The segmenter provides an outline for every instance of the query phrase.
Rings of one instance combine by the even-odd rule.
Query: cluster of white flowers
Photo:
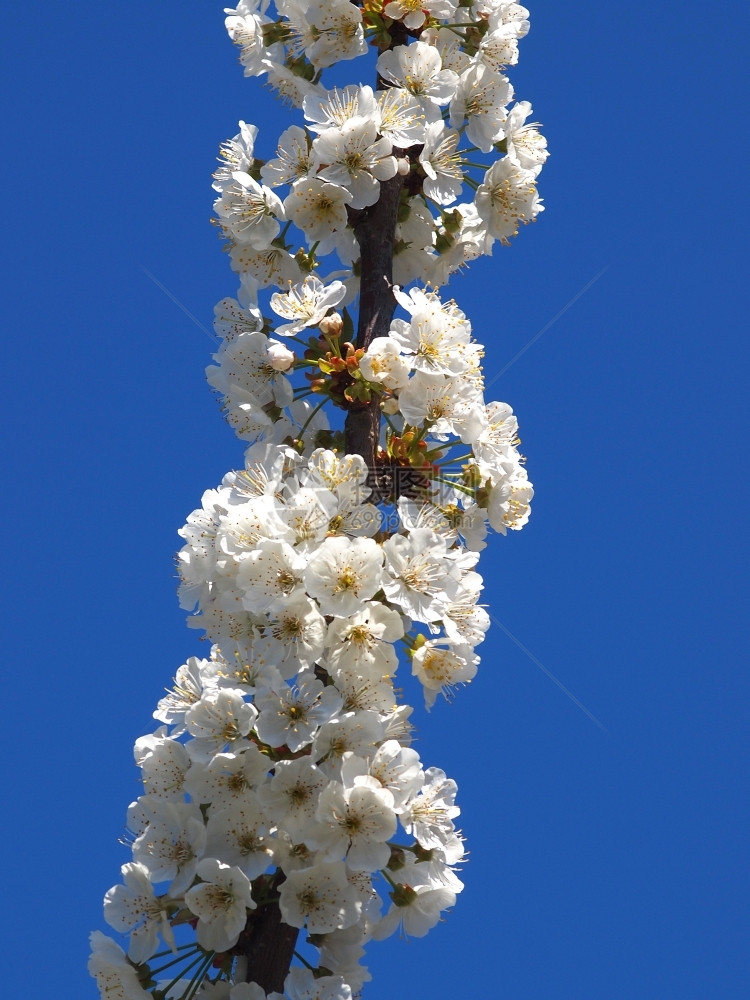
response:
[[[134,746],[145,792],[129,807],[127,827],[134,857],[105,898],[105,920],[130,939],[126,950],[97,931],[92,937],[91,973],[107,999],[263,1000],[267,995],[243,963],[254,933],[271,905],[288,927],[307,931],[308,951],[283,984],[289,1000],[349,1000],[369,977],[361,960],[367,940],[384,938],[399,928],[422,937],[455,901],[464,842],[454,827],[456,784],[436,767],[425,769],[411,744],[410,706],[399,703],[394,684],[400,654],[422,686],[427,708],[475,676],[489,617],[478,602],[483,582],[475,567],[489,527],[502,533],[526,524],[532,492],[518,448],[517,420],[506,403],[484,403],[480,346],[463,311],[435,291],[462,265],[508,239],[542,210],[534,183],[548,153],[525,102],[516,102],[504,70],[518,60],[518,40],[528,31],[527,10],[509,0],[276,0],[241,0],[225,21],[247,75],[267,74],[272,87],[304,114],[305,124],[287,127],[267,161],[256,157],[257,128],[245,123],[223,147],[214,180],[216,214],[241,284],[238,294],[216,305],[214,327],[222,343],[206,373],[245,449],[244,468],[228,473],[188,518],[178,559],[181,603],[212,644],[208,659],[189,658],[153,714],[161,726]],[[382,183],[402,178],[393,261],[394,296],[403,315],[392,320],[388,334],[356,347],[352,317],[359,286],[358,224],[379,198]],[[347,448],[339,414],[376,406],[384,421],[372,468]],[[324,67],[367,53],[367,41],[377,47],[378,91],[362,85],[325,90],[319,80]],[[338,270],[319,276],[319,258],[336,253]],[[496,156],[488,165],[470,159],[477,153]],[[261,293],[276,318],[263,316]],[[466,184],[474,200],[458,202]],[[194,940],[177,944],[192,927]]]
[[[231,953],[264,904],[264,894],[278,885],[282,920],[315,936],[320,966],[328,970],[343,998],[369,978],[359,962],[366,940],[385,937],[402,925],[408,934],[424,936],[462,887],[453,869],[463,856],[463,842],[454,827],[456,786],[439,768],[423,768],[418,755],[409,745],[408,710],[396,706],[390,677],[397,664],[392,643],[404,632],[400,614],[374,601],[364,601],[360,611],[325,622],[312,600],[298,593],[287,600],[270,602],[275,610],[258,662],[227,661],[215,645],[210,660],[192,658],[177,671],[174,689],[160,702],[155,715],[165,725],[135,743],[135,755],[145,791],[127,811],[133,861],[122,866],[123,882],[106,893],[104,917],[115,930],[131,934],[126,961],[113,942],[97,934],[91,968],[106,996],[115,977],[134,983],[121,995],[140,998],[158,970],[148,967],[162,941],[176,951],[174,925],[192,922],[198,943],[190,954],[231,964]],[[374,879],[377,873],[394,900],[386,913]],[[287,654],[297,641],[300,661],[295,668]],[[320,591],[329,591],[327,566],[322,565]],[[406,841],[398,847],[395,839],[399,826]],[[316,658],[331,670],[313,666]]]
[[[226,20],[247,75],[267,74],[271,85],[303,112],[306,124],[289,126],[280,136],[274,156],[264,161],[255,156],[256,129],[241,122],[241,132],[222,147],[223,164],[216,176],[218,220],[230,242],[232,264],[245,282],[260,288],[298,283],[312,263],[304,253],[292,253],[288,227],[300,229],[317,258],[335,252],[350,272],[359,252],[352,229],[357,213],[378,201],[380,184],[399,172],[405,175],[393,265],[395,282],[404,286],[415,280],[437,287],[447,283],[451,273],[482,254],[491,254],[495,240],[505,244],[542,210],[535,183],[547,155],[546,142],[535,124],[527,122],[532,110],[528,101],[514,102],[514,91],[503,70],[518,60],[518,41],[528,30],[527,9],[509,0],[479,0],[475,5],[437,0],[420,5],[409,0],[358,5],[345,0],[323,3],[278,1],[278,19],[270,19],[267,3],[243,0]],[[396,19],[408,44],[389,44],[377,59],[377,73],[385,87],[378,92],[360,84],[327,91],[319,82],[322,69],[335,60],[361,55],[366,33],[376,45],[383,40],[384,20]],[[475,192],[472,201],[458,201],[465,184]],[[348,280],[348,296],[356,295],[356,267]],[[493,153],[492,163],[477,162],[475,155]],[[289,188],[283,200],[274,191],[279,187]]]

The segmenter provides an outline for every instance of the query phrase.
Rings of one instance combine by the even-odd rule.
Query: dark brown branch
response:
[[[392,266],[396,224],[403,177],[398,174],[381,184],[379,202],[362,212],[353,228],[361,250],[361,267],[359,313],[356,347],[366,349],[375,338],[388,334],[396,303],[392,290]],[[255,982],[267,992],[282,992],[291,963],[299,931],[283,922],[278,904],[278,886],[281,880],[277,874],[269,888],[275,898],[260,911],[250,914],[247,928],[239,941],[234,953],[245,959],[244,980]],[[379,495],[375,461],[379,436],[381,415],[378,396],[370,403],[352,407],[348,412],[345,425],[347,454],[361,454],[371,472],[369,481],[375,496]]]
[[[405,178],[397,173],[392,179],[381,183],[379,199],[376,204],[363,211],[354,226],[354,233],[360,247],[360,280],[359,317],[356,347],[365,350],[376,337],[387,335],[396,304],[392,291],[392,266],[399,201]],[[381,418],[379,401],[376,396],[370,403],[349,409],[345,424],[345,445],[347,454],[357,454],[363,457],[369,470],[368,484],[373,490],[371,498],[376,503],[380,497],[376,460]],[[389,28],[390,48],[408,43],[409,33],[401,21],[394,21]],[[386,89],[389,85],[378,75],[377,90]]]
[[[278,886],[283,880],[283,875],[278,869],[269,886],[273,899],[260,909],[250,914],[247,927],[241,936],[235,949],[246,961],[244,981],[257,983],[266,993],[275,992],[283,993],[285,980],[288,974],[299,932],[298,928],[289,926],[283,922],[278,902]]]
[[[392,179],[381,183],[379,200],[372,206],[362,211],[354,225],[354,233],[360,247],[360,281],[359,314],[356,347],[366,349],[375,338],[388,334],[396,303],[392,290],[392,266],[399,201],[404,182],[403,176],[397,173]],[[283,922],[278,904],[278,885],[283,878],[273,878],[274,901],[264,907],[262,912],[251,914],[246,931],[241,937],[235,952],[246,960],[244,981],[255,982],[267,992],[282,992],[291,963],[299,931]],[[371,471],[368,483],[373,489],[373,500],[379,495],[376,467],[376,459],[381,417],[378,396],[371,403],[352,406],[345,419],[346,453],[361,455]],[[407,43],[408,34],[400,22],[394,22],[391,29],[392,46]],[[378,79],[378,89],[382,88],[384,82]]]
[[[399,200],[405,178],[397,173],[392,179],[381,183],[379,201],[362,213],[354,228],[355,235],[360,247],[360,280],[359,315],[356,348],[366,350],[374,339],[388,334],[396,303],[392,290],[392,267]],[[371,472],[371,485],[377,492],[377,484],[374,472],[381,419],[378,396],[370,402],[351,409],[347,415],[345,426],[347,454],[361,454]]]

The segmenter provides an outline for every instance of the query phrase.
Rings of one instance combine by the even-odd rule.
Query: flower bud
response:
[[[324,335],[335,338],[340,336],[343,328],[343,319],[339,313],[334,312],[329,315],[324,317],[319,324],[319,328]]]
[[[282,372],[288,371],[292,366],[294,362],[294,353],[288,349],[285,345],[275,341],[269,341],[267,349],[268,360],[270,365],[275,371]]]

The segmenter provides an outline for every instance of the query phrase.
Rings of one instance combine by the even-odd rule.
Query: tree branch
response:
[[[392,268],[398,210],[404,177],[397,173],[394,177],[381,183],[379,199],[374,205],[362,211],[354,226],[354,233],[360,248],[360,278],[359,311],[356,347],[365,350],[375,338],[388,334],[396,303],[392,290]],[[265,907],[262,912],[252,915],[237,948],[246,962],[243,979],[249,982],[255,982],[268,993],[274,991],[283,992],[299,931],[283,922],[278,904],[278,888],[282,877],[273,879],[273,890],[276,900]],[[375,503],[380,494],[376,463],[381,416],[378,396],[369,403],[351,405],[345,421],[346,452],[363,456],[369,470],[368,483],[373,492],[372,498]],[[407,36],[402,24],[395,22],[391,28],[392,45],[406,43]],[[378,77],[378,89],[383,89],[383,81]]]
[[[290,968],[299,930],[283,922],[278,902],[278,887],[284,879],[283,873],[277,869],[269,887],[273,898],[260,909],[250,914],[247,927],[241,936],[235,950],[244,961],[242,980],[257,983],[266,993],[275,992],[283,993],[285,980]]]
[[[353,230],[360,247],[360,280],[359,313],[356,348],[366,350],[374,339],[388,334],[396,303],[392,290],[392,267],[399,200],[405,178],[397,173],[392,179],[381,183],[379,201],[362,213]],[[370,471],[368,482],[374,492],[373,500],[377,501],[378,487],[376,471],[376,458],[381,416],[377,395],[370,403],[351,406],[345,422],[346,448],[347,454],[357,454],[363,457]]]

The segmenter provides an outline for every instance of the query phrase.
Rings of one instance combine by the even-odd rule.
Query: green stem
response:
[[[457,34],[474,27],[478,27],[482,26],[483,22],[479,22],[475,23],[472,22],[465,24],[458,25],[444,24],[441,26],[447,28]]]
[[[413,649],[416,641],[416,636],[412,636],[409,632],[401,637],[401,641],[410,649]]]
[[[394,890],[397,888],[398,883],[396,883],[385,869],[381,869],[380,873],[386,880]]]
[[[292,335],[283,335],[283,334],[279,336],[284,336],[284,339],[293,341],[297,343],[306,349],[310,348],[309,347],[309,343],[302,340],[296,336]]]
[[[396,427],[390,418],[388,414],[382,413],[383,417],[390,428],[395,435],[398,435],[398,431]]]
[[[195,995],[205,979],[213,961],[214,954],[213,951],[199,968],[183,996],[183,1000],[191,1000]]]
[[[340,347],[340,343],[338,340],[334,340],[331,336],[327,334],[323,334],[323,338],[328,345],[330,349],[332,355],[336,357],[342,357]]]
[[[173,955],[177,951],[183,951],[200,947],[194,942],[188,942],[188,943],[178,946],[174,949],[168,948],[151,956],[150,962],[155,958],[159,958],[168,955]]]
[[[442,468],[448,465],[468,460],[474,457],[473,453],[467,453],[467,454],[453,458],[448,459],[444,462],[438,463],[437,467]]]
[[[316,967],[312,965],[298,952],[294,951],[294,955],[302,964],[306,966],[309,970],[314,972]]]
[[[182,961],[191,956],[184,954],[173,958],[170,962],[155,968],[151,968],[151,972],[155,975]],[[195,949],[195,953],[197,957],[200,957],[199,952],[203,955],[203,951],[198,945],[194,944],[190,946]]]
[[[431,481],[447,485],[464,494],[473,498],[475,495],[475,490],[469,487],[462,486],[457,483],[455,483],[441,477],[436,477]]]
[[[299,436],[301,439],[308,426],[318,411],[324,406],[327,401],[328,397],[324,397],[320,404],[316,406],[310,414],[305,422],[305,424],[301,427]]]
[[[168,993],[175,984],[191,969],[199,963],[202,963],[203,956],[201,955],[188,965],[164,988],[163,992]]]
[[[396,845],[400,850],[407,851],[417,854],[418,852],[416,843],[410,846],[408,845],[400,844]]]

